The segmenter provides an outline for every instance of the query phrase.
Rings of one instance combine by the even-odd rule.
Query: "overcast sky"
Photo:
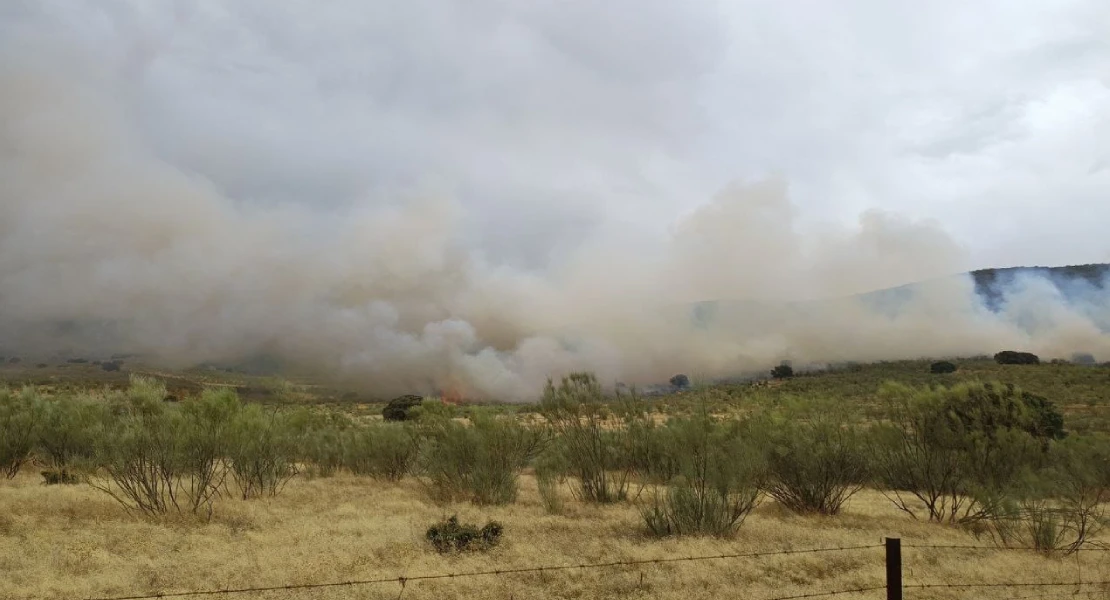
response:
[[[490,255],[523,266],[543,265],[548,254],[606,227],[663,232],[731,182],[776,175],[788,182],[790,198],[806,218],[852,223],[868,208],[934,220],[971,251],[972,266],[1110,262],[1110,2],[1095,0],[1012,1],[782,0],[693,1],[407,0],[402,2],[246,0],[5,0],[0,3],[0,37],[14,31],[67,41],[108,76],[145,140],[160,157],[211,180],[228,196],[244,203],[300,203],[326,207],[386,201],[418,185],[450,190],[462,200],[473,236]]]

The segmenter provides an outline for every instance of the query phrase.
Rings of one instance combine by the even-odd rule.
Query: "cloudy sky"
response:
[[[0,30],[64,42],[108,80],[147,144],[163,159],[213,181],[225,195],[244,203],[290,203],[333,206],[386,201],[411,188],[450,189],[464,204],[471,237],[490,255],[519,266],[543,265],[550,254],[602,229],[663,232],[731,182],[781,176],[802,219],[852,224],[869,208],[935,221],[970,250],[971,267],[1110,261],[1105,225],[1110,219],[1110,2],[1091,0],[1016,3],[1008,0],[907,2],[884,0],[586,1],[408,0],[404,2],[236,0],[7,0],[0,4]]]

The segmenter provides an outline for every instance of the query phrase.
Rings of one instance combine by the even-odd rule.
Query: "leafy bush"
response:
[[[763,422],[768,475],[765,491],[788,510],[799,513],[837,514],[845,503],[867,483],[869,475],[869,465],[865,455],[863,440],[859,432],[834,410],[802,410],[795,407],[780,415],[775,415]]]
[[[105,371],[111,372],[114,371],[120,371],[122,365],[121,361],[112,360],[101,363],[101,368]]]
[[[104,403],[88,397],[61,396],[44,402],[42,424],[37,436],[36,453],[49,467],[49,476],[43,474],[47,482],[67,483],[79,481],[79,477],[75,471],[85,471],[94,467],[97,439],[103,436],[103,432],[108,416]]]
[[[49,469],[39,472],[43,478],[43,485],[74,485],[81,482],[81,478],[77,475],[64,470]]]
[[[29,458],[34,447],[43,418],[43,403],[37,392],[32,388],[24,388],[20,393],[14,393],[6,387],[0,387],[0,471],[9,479],[14,478]]]
[[[772,379],[783,379],[792,378],[794,375],[794,371],[791,365],[785,363],[773,368],[771,372]]]
[[[994,354],[994,359],[998,364],[1007,365],[1033,365],[1041,363],[1039,357],[1034,354],[1028,352],[1006,351],[1002,351]]]
[[[249,405],[237,414],[231,428],[232,442],[229,449],[230,469],[243,499],[265,495],[274,496],[298,473],[297,458],[302,432],[288,415],[275,411],[266,412],[258,405]]]
[[[933,374],[949,374],[957,371],[957,367],[954,363],[947,361],[939,361],[931,364],[930,367],[930,372]]]
[[[879,393],[887,402],[887,421],[872,430],[872,453],[877,481],[897,507],[917,518],[917,509],[901,495],[905,491],[923,503],[929,520],[972,525],[989,520],[1010,502],[1036,466],[1044,460],[1043,442],[1031,435],[1030,430],[1036,430],[1034,412],[1023,408],[1018,390],[997,384],[965,383],[953,387],[917,390],[901,384],[886,383]]]
[[[377,479],[389,481],[398,481],[411,471],[418,456],[419,444],[412,431],[399,425],[385,424],[375,426],[355,428],[345,431],[341,438],[342,465],[355,475],[367,475]]]
[[[441,553],[471,551],[485,551],[497,545],[500,541],[503,534],[503,527],[499,522],[491,521],[484,526],[480,528],[472,524],[460,524],[457,516],[453,516],[430,527],[426,532],[425,537],[432,544],[436,551]]]
[[[684,374],[678,374],[669,379],[670,385],[676,388],[685,388],[689,386],[690,382],[688,377]]]
[[[757,506],[762,468],[759,452],[743,435],[743,428],[737,423],[722,424],[714,420],[703,410],[697,417],[670,421],[665,429],[667,453],[677,465],[678,476],[661,491],[657,490],[651,502],[641,507],[640,512],[649,533],[656,536],[693,535],[731,536],[737,531],[746,517]]]
[[[635,415],[628,405],[617,405],[619,414],[613,415],[605,400],[599,383],[593,373],[574,373],[563,378],[558,388],[548,379],[540,405],[541,413],[557,435],[552,461],[558,464],[559,471],[575,478],[574,495],[587,502],[609,503],[626,500],[634,466],[629,459],[631,439],[626,428]],[[611,415],[617,417],[615,424],[610,419]]]
[[[387,421],[404,421],[411,419],[410,410],[421,405],[423,401],[422,396],[412,395],[404,395],[393,399],[389,402],[382,412],[383,418]]]
[[[523,469],[542,449],[545,439],[543,431],[525,426],[514,420],[498,419],[482,412],[476,412],[472,417],[473,422],[470,427],[452,420],[441,419],[425,428],[426,445],[420,459],[421,473],[429,479],[434,498],[443,501],[464,499],[479,505],[509,503],[515,501],[518,491],[518,478]]]

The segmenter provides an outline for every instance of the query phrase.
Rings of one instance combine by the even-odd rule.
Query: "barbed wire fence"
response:
[[[976,582],[937,582],[903,583],[902,549],[929,550],[1039,551],[1033,547],[1004,547],[969,545],[902,544],[900,538],[885,538],[882,544],[674,557],[539,566],[399,576],[314,583],[176,591],[113,596],[87,597],[80,600],[148,600],[176,598],[243,595],[279,591],[302,591],[344,587],[399,585],[402,596],[408,584],[422,581],[459,579],[477,577],[497,577],[532,573],[541,574],[580,570],[599,569],[735,559],[758,559],[768,557],[884,549],[885,579],[884,583],[845,589],[817,591],[799,594],[766,598],[759,600],[798,600],[864,594],[885,591],[887,600],[904,600],[905,592],[942,589],[971,591],[984,589],[1045,590],[1075,589],[1012,597],[1007,600],[1031,600],[1035,598],[1088,598],[1101,594],[1110,599],[1110,580],[1042,581]],[[1110,552],[1110,547],[1094,546],[1082,552]]]

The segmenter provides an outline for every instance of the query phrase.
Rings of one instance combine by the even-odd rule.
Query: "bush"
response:
[[[108,361],[101,363],[101,368],[105,371],[112,372],[121,370],[121,362],[114,360],[112,361]]]
[[[379,480],[398,481],[410,472],[418,456],[419,445],[417,439],[410,430],[399,425],[386,424],[374,426],[355,428],[345,431],[341,438],[341,462],[354,475],[367,475]]]
[[[423,401],[422,396],[412,395],[404,395],[393,399],[389,402],[382,412],[383,418],[387,421],[400,421],[411,420],[410,410],[421,405]]]
[[[44,408],[42,400],[33,388],[24,388],[20,393],[12,393],[10,389],[0,386],[0,471],[9,479],[14,478],[30,457],[33,450],[42,424]]]
[[[834,411],[813,410],[808,414],[796,409],[764,421],[765,433],[765,456],[767,463],[768,477],[765,489],[779,504],[796,513],[838,514],[844,503],[867,484],[869,472],[862,438],[859,433]]]
[[[872,430],[872,453],[877,480],[891,501],[900,509],[917,518],[917,508],[901,494],[906,491],[924,505],[928,520],[973,525],[988,521],[1010,501],[1033,469],[1044,460],[1044,445],[1029,432],[1035,419],[1032,411],[1022,409],[1016,389],[997,384],[967,383],[948,388],[916,390],[900,384],[888,383],[879,392],[887,402],[887,421]]]
[[[688,387],[690,383],[689,378],[684,374],[678,374],[670,378],[669,382],[671,386],[682,389]]]
[[[630,461],[631,443],[628,428],[635,414],[631,404],[617,405],[619,412],[615,423],[609,420],[612,414],[605,400],[599,383],[593,373],[574,373],[563,378],[558,388],[548,379],[540,405],[541,412],[558,437],[550,459],[560,472],[575,477],[574,496],[587,502],[608,503],[626,500],[634,464]]]
[[[949,374],[957,371],[957,367],[954,363],[947,361],[939,361],[931,364],[930,367],[930,372],[933,374]]]
[[[775,379],[784,379],[791,378],[795,375],[792,366],[784,363],[773,368],[771,372],[771,377]]]
[[[97,441],[102,436],[108,415],[102,402],[86,397],[61,396],[44,403],[43,418],[36,445],[36,454],[44,460],[60,481],[80,479],[76,472],[89,470],[94,467]]]
[[[649,534],[657,536],[686,535],[707,535],[726,537],[733,535],[757,504],[762,470],[759,452],[742,436],[743,428],[737,423],[722,424],[710,418],[704,411],[695,418],[670,421],[664,431],[666,452],[677,465],[678,476],[662,492],[658,490],[650,503],[639,509]]]
[[[274,411],[265,412],[259,405],[252,404],[240,411],[233,422],[231,431],[232,441],[229,448],[230,470],[243,499],[265,495],[274,497],[298,472],[296,461],[303,431],[299,429],[288,415]]]
[[[541,451],[544,441],[544,432],[523,425],[514,420],[500,420],[481,412],[473,414],[471,427],[448,419],[438,419],[425,427],[426,446],[420,460],[421,473],[429,478],[434,498],[441,501],[466,500],[479,505],[509,503],[515,501],[518,491],[517,484],[520,472]]]
[[[43,478],[43,485],[74,485],[81,482],[81,478],[77,475],[64,470],[51,470],[42,470],[40,473]]]
[[[1007,365],[1033,365],[1041,363],[1039,357],[1034,354],[1028,352],[1006,351],[1002,351],[994,354],[994,359],[998,364]]]
[[[503,533],[503,526],[498,522],[492,520],[480,529],[474,524],[459,524],[457,516],[453,516],[430,527],[426,532],[425,537],[439,553],[470,551],[485,551],[495,546],[499,543]]]

